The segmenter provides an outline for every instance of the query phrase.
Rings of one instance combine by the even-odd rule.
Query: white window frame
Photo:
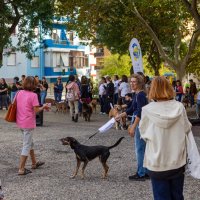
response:
[[[53,65],[51,64],[52,62],[53,57],[52,52],[45,52],[45,67],[50,67]]]
[[[7,58],[7,66],[16,66],[16,53],[10,53],[8,57]]]
[[[69,54],[67,53],[61,53],[61,57],[63,64],[64,67],[69,67]]]
[[[34,56],[33,58],[32,56],[31,64],[31,68],[39,68],[39,56]]]

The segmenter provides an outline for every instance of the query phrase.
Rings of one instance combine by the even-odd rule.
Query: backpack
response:
[[[75,101],[77,99],[77,95],[76,95],[73,85],[71,88],[67,88],[66,100],[67,99],[69,101]]]

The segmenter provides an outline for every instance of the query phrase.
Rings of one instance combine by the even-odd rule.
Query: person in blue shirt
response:
[[[60,102],[62,98],[63,84],[60,76],[59,78],[58,76],[57,81],[54,85],[54,97],[56,102]]]
[[[144,79],[141,75],[137,74],[133,74],[131,78],[131,85],[132,89],[135,93],[134,97],[133,98],[131,106],[124,112],[117,116],[115,119],[118,120],[122,117],[132,115],[132,124],[129,130],[129,136],[134,137],[135,145],[135,150],[137,162],[137,171],[135,175],[129,176],[129,180],[143,181],[148,178],[149,178],[146,172],[146,170],[143,166],[143,164],[145,149],[146,145],[144,140],[140,138],[139,124],[141,117],[141,115],[142,107],[148,104],[148,102],[145,91],[145,86]]]

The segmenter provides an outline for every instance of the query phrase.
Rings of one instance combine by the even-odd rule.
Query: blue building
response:
[[[41,79],[44,75],[49,82],[55,82],[57,77],[61,76],[64,82],[66,81],[70,73],[70,67],[73,67],[77,70],[87,68],[89,67],[89,46],[80,45],[82,44],[78,37],[74,31],[68,31],[65,25],[57,21],[53,25],[53,29],[51,34],[44,37],[44,39],[40,43],[40,30],[36,29],[36,33],[38,36],[38,44],[35,48],[35,52],[33,57],[31,60],[27,58],[25,54],[20,52],[11,52],[9,56],[3,54],[3,65],[0,69],[0,77],[7,79],[8,82],[11,82],[12,78],[16,76],[21,77],[22,74],[29,75],[38,75]],[[17,44],[17,37],[13,34],[12,39],[13,45]],[[4,52],[9,52],[6,48]]]

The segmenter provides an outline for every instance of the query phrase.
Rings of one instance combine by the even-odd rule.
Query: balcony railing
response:
[[[65,45],[69,45],[69,44],[73,45],[73,42],[71,40],[70,42],[67,40],[53,40],[53,44],[59,44],[63,45],[61,44]]]
[[[101,70],[103,67],[103,65],[99,66],[95,66],[94,69],[97,70]]]
[[[94,57],[103,57],[104,56],[104,52],[96,52],[98,53],[94,53]]]

